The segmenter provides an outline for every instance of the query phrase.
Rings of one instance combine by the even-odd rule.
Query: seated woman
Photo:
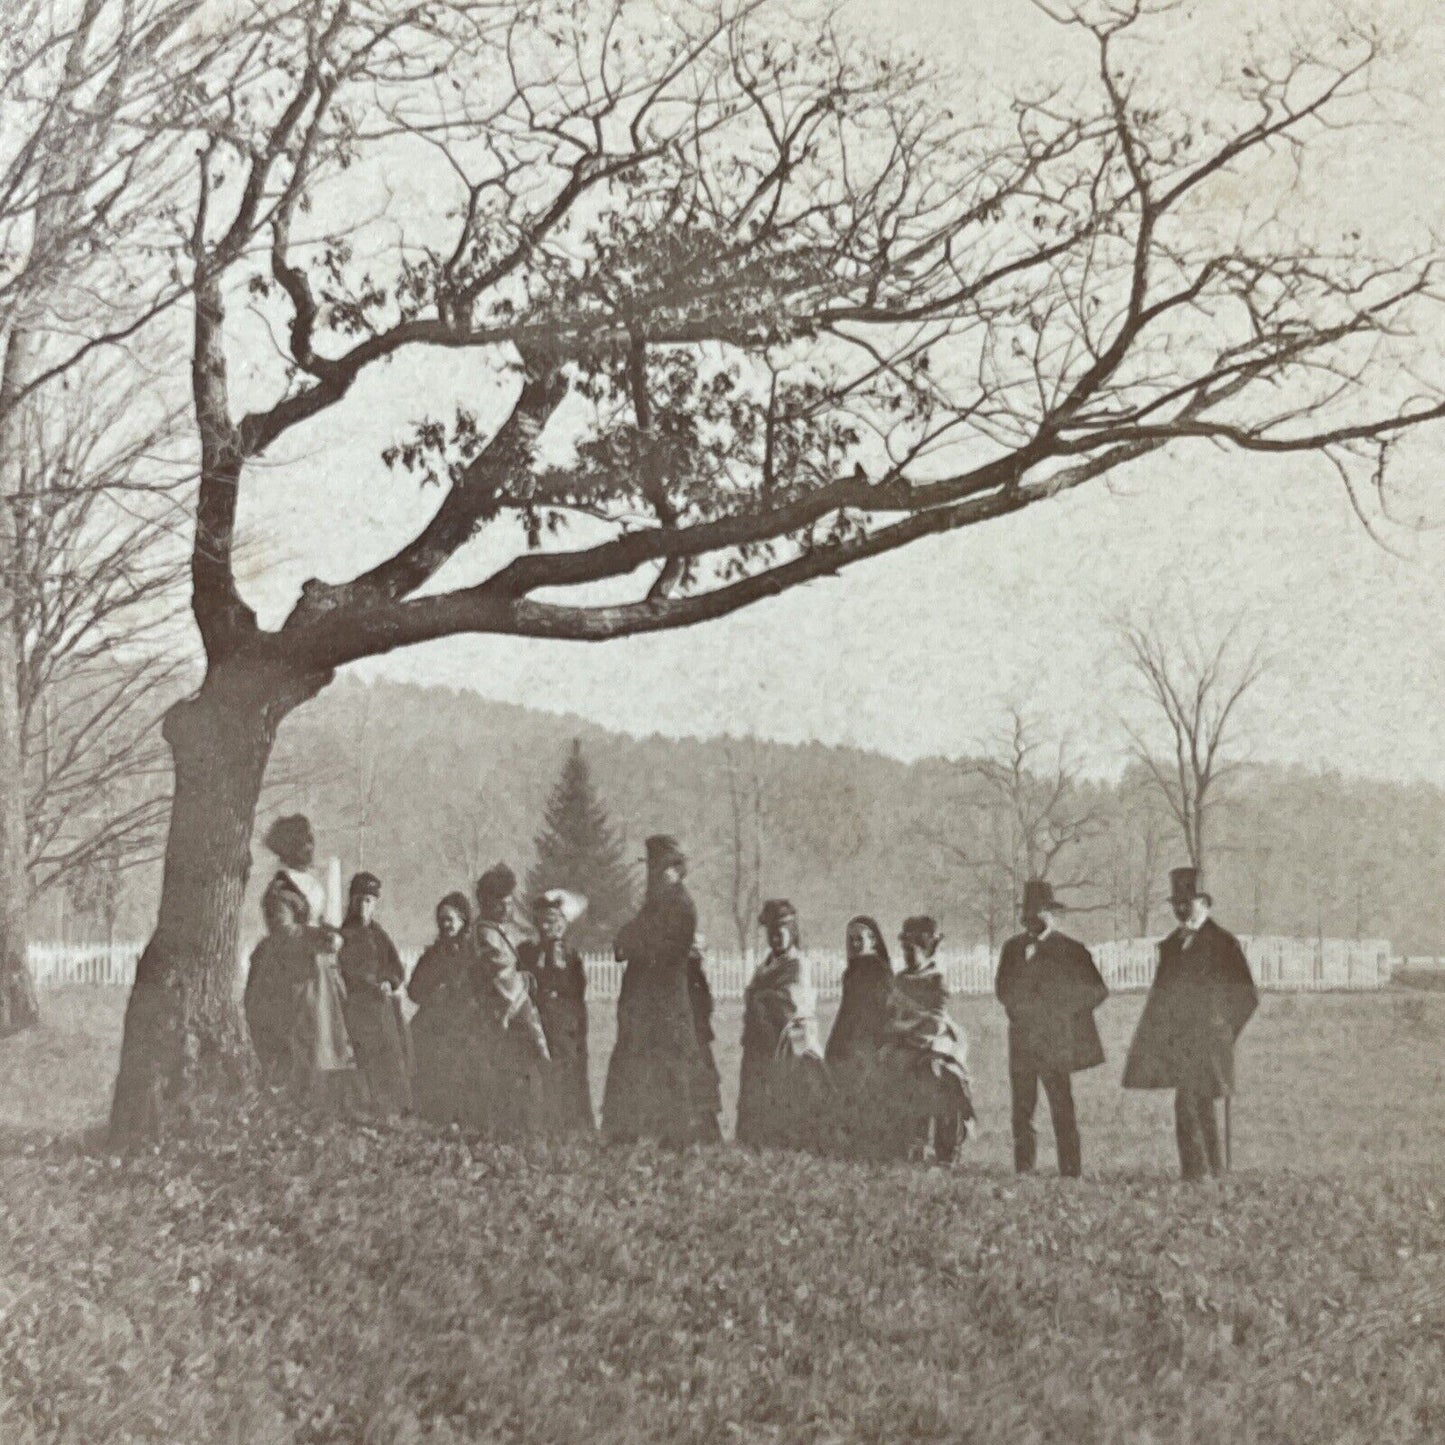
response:
[[[887,1080],[880,1074],[879,1053],[886,1043],[894,977],[891,960],[876,920],[861,914],[849,921],[845,934],[846,964],[843,975],[841,1002],[828,1039],[825,1056],[835,1084],[838,1114],[837,1144],[846,1153],[863,1157],[890,1153],[890,1119],[886,1104]]]
[[[908,1153],[926,1154],[931,1137],[934,1158],[941,1163],[952,1163],[967,1132],[967,1122],[974,1117],[964,1038],[945,1010],[949,990],[934,957],[941,938],[932,917],[918,916],[906,919],[900,936],[905,958],[904,969],[895,977],[890,1003],[886,1042],[880,1062],[898,1075],[898,1088],[892,1093],[905,1127],[897,1133]]]
[[[474,1103],[468,1087],[472,1052],[479,1026],[475,1016],[478,1007],[472,984],[472,954],[468,932],[471,921],[471,906],[463,892],[447,894],[436,907],[438,938],[422,952],[406,990],[418,1009],[410,1025],[414,1060],[413,1100],[417,1113],[437,1124],[464,1123]]]
[[[766,902],[758,920],[768,933],[769,951],[745,990],[741,1071],[736,1130],[737,1142],[753,1147],[820,1148],[828,1129],[828,1079],[816,1033],[816,998],[800,948],[797,913],[785,899]]]
[[[345,1018],[363,1083],[373,1108],[383,1115],[394,1116],[407,1110],[411,1104],[406,1022],[400,1011],[400,991],[405,983],[405,970],[393,941],[373,917],[382,884],[374,874],[360,872],[350,882],[348,912],[341,929],[340,970],[346,988]]]
[[[595,1129],[590,1093],[588,1066],[588,1018],[586,1000],[586,975],[581,955],[566,944],[566,929],[586,912],[586,899],[562,889],[551,889],[533,902],[533,913],[540,935],[539,940],[526,940],[518,946],[519,967],[529,979],[552,1062],[542,1073],[541,1126],[546,1134],[590,1133]]]

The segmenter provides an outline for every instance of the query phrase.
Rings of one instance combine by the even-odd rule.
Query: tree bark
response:
[[[34,344],[27,329],[17,325],[6,339],[3,371],[0,375],[0,1037],[11,1035],[38,1023],[39,1011],[28,963],[28,917],[29,887],[25,806],[25,761],[19,701],[19,611],[15,589],[19,573],[15,499],[19,486],[20,416],[16,398],[28,373]]]
[[[140,959],[125,1018],[123,1042],[110,1119],[112,1143],[123,1148],[152,1139],[210,1098],[243,1090],[251,1076],[251,1055],[238,1005],[240,911],[251,868],[250,842],[264,774],[283,717],[327,682],[325,677],[302,678],[268,662],[242,657],[211,667],[199,692],[170,709],[162,728],[174,762],[174,792],[157,926]]]

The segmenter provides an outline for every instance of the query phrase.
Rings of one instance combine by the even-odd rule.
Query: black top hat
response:
[[[1056,912],[1061,910],[1063,906],[1055,897],[1051,884],[1045,880],[1029,880],[1024,883],[1022,909],[1022,913],[1027,917],[1034,917],[1044,912]]]
[[[1170,902],[1189,902],[1198,897],[1205,896],[1201,871],[1191,866],[1176,868],[1170,871]]]
[[[362,871],[354,875],[350,881],[349,888],[350,897],[364,897],[379,898],[382,891],[382,885],[380,879],[375,875],[369,872]]]
[[[669,866],[686,864],[686,857],[676,839],[671,835],[654,835],[645,839],[646,863],[650,869],[661,869]]]
[[[517,879],[512,870],[504,863],[498,863],[481,875],[474,887],[478,900],[498,901],[511,897],[517,886]]]
[[[763,904],[759,917],[759,924],[766,929],[784,921],[797,922],[797,912],[791,902],[785,899],[770,899]]]

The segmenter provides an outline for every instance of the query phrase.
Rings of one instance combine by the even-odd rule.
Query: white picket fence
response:
[[[1268,991],[1355,991],[1380,989],[1388,983],[1396,961],[1388,942],[1381,940],[1313,939],[1263,937],[1241,939],[1258,985]],[[37,986],[87,985],[128,986],[133,982],[141,945],[135,943],[62,945],[39,943],[30,946],[29,959]],[[1145,989],[1155,973],[1156,939],[1132,939],[1093,944],[1094,957],[1111,990],[1120,992]],[[965,996],[991,993],[997,956],[984,945],[944,953],[939,958],[951,991]],[[705,967],[715,998],[741,998],[755,963],[734,953],[709,954]],[[821,998],[835,997],[839,992],[845,958],[839,950],[808,950],[813,977]],[[606,955],[592,955],[586,959],[590,995],[596,999],[615,999],[619,990],[623,966]],[[409,971],[420,951],[402,951]]]

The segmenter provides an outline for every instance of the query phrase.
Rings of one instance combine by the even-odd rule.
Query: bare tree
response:
[[[1162,72],[1169,21],[1128,6],[1063,17],[1081,44],[1076,84],[981,115],[957,116],[949,78],[851,38],[827,16],[792,21],[763,0],[636,8],[608,0],[440,0],[386,9],[314,0],[273,18],[250,60],[270,73],[230,85],[223,113],[197,115],[176,154],[195,157],[183,264],[194,322],[192,377],[201,465],[192,564],[193,612],[208,658],[204,683],[165,723],[177,778],[158,921],[131,999],[111,1121],[118,1139],[154,1129],[162,1099],[231,1082],[243,1053],[232,1000],[236,931],[256,798],[279,723],[350,662],[459,632],[589,641],[702,623],[913,542],[1019,512],[1173,444],[1312,455],[1377,475],[1391,438],[1445,415],[1441,392],[1422,377],[1434,258],[1380,258],[1316,241],[1281,217],[1244,235],[1218,217],[1280,192],[1273,157],[1286,147],[1301,167],[1352,113],[1378,49],[1371,34],[1351,30],[1321,56],[1299,50],[1237,71],[1191,114],[1137,79]],[[262,457],[299,426],[343,421],[357,383],[397,356],[446,352],[456,400],[386,452],[397,469],[437,485],[427,523],[359,576],[307,582],[283,626],[265,629],[242,595],[234,564],[239,504]],[[228,385],[227,352],[260,315],[280,353],[239,406]],[[481,532],[517,540],[516,554],[481,581],[447,585],[440,570]]]
[[[1121,781],[1117,801],[1108,818],[1111,901],[1117,913],[1121,909],[1132,937],[1148,937],[1155,903],[1163,899],[1162,879],[1168,838],[1173,830],[1173,817],[1159,793],[1152,774],[1146,770],[1130,771]]]
[[[1247,641],[1236,624],[1215,641],[1204,640],[1197,627],[1172,629],[1165,623],[1155,621],[1122,627],[1125,651],[1167,746],[1157,746],[1139,729],[1131,729],[1135,754],[1171,811],[1191,865],[1204,869],[1209,819],[1221,801],[1222,787],[1242,764],[1229,754],[1238,729],[1240,704],[1266,671],[1262,640]]]
[[[14,584],[19,632],[18,710],[23,750],[30,884],[35,894],[99,868],[108,880],[159,857],[168,805],[169,770],[158,724],[165,707],[182,695],[189,658],[180,633],[188,558],[173,529],[186,476],[183,461],[174,454],[176,415],[160,403],[142,372],[128,363],[79,366],[76,382],[33,397],[15,434],[19,450],[11,460],[21,488],[12,501],[18,564]]]
[[[1070,738],[1048,739],[1041,725],[1017,704],[1009,707],[1006,727],[978,757],[961,762],[957,769],[966,789],[962,806],[973,815],[974,824],[961,839],[956,830],[927,830],[934,841],[976,878],[972,911],[984,926],[992,948],[1015,911],[1026,880],[1049,879],[1059,892],[1079,892],[1096,882],[1087,872],[1059,876],[1064,862],[1083,861],[1083,845],[1105,827],[1102,805],[1081,786],[1080,765]]]
[[[757,922],[764,891],[766,805],[764,785],[760,774],[756,739],[749,738],[745,747],[729,739],[724,743],[731,827],[729,839],[730,895],[731,914],[741,956],[752,958],[757,934]]]
[[[224,54],[230,79],[248,75],[259,15],[218,17],[199,0],[13,0],[0,19],[0,315],[0,1036],[31,1024],[38,1014],[26,962],[28,832],[25,811],[25,732],[19,699],[21,614],[13,584],[23,573],[15,501],[23,491],[21,467],[29,408],[40,393],[89,359],[129,341],[190,290],[166,254],[178,183],[187,172],[174,143],[197,108],[220,115],[227,101],[210,68]]]

